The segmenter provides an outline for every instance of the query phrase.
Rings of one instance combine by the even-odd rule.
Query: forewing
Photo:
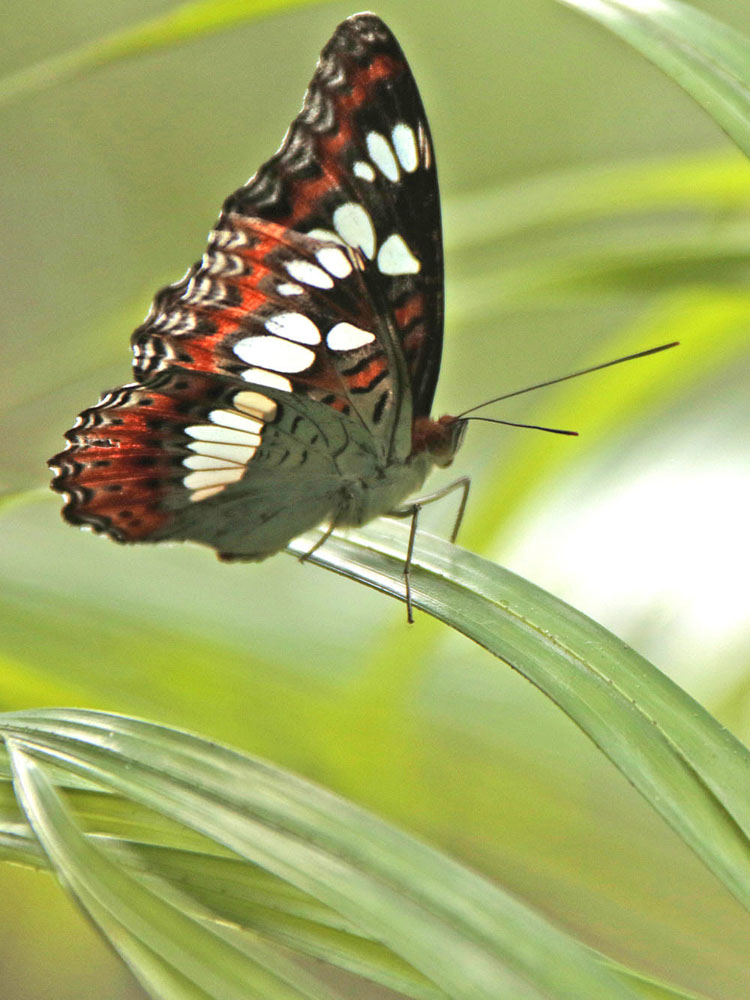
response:
[[[365,259],[364,279],[373,302],[382,312],[402,348],[408,370],[414,416],[429,415],[439,370],[443,327],[443,263],[439,192],[432,144],[423,105],[414,79],[399,44],[384,23],[373,14],[360,14],[343,21],[323,50],[300,113],[293,122],[279,151],[242,187],[225,202],[224,213],[259,217],[306,233],[323,232],[360,250]]]
[[[372,450],[386,464],[393,454],[402,459],[411,450],[411,423],[405,440],[397,440],[406,406],[401,388],[406,378],[400,349],[385,328],[365,285],[363,254],[347,246],[321,240],[260,219],[224,213],[201,261],[178,283],[159,292],[145,321],[132,336],[135,376],[141,381],[176,364],[187,369],[231,376],[253,384],[300,395],[350,416],[370,433]]]

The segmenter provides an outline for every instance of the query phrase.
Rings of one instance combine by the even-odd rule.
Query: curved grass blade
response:
[[[240,948],[227,942],[223,936],[197,922],[129,876],[81,833],[45,771],[24,749],[22,742],[5,741],[13,766],[15,788],[29,823],[63,883],[70,889],[152,995],[166,998],[242,1000],[254,995],[283,1000],[332,1000],[333,995],[264,946],[245,937]]]
[[[472,872],[346,801],[272,766],[186,734],[130,719],[79,710],[6,713],[0,728],[13,747],[40,762],[48,762],[99,783],[192,828],[317,899],[394,952],[455,1000],[495,1000],[500,995],[542,1000],[599,1000],[600,996],[624,1000],[638,996],[591,956],[590,952]]]
[[[737,898],[750,909],[750,753],[704,709],[650,663],[601,626],[535,585],[480,557],[431,536],[422,536],[415,550],[411,581],[415,606],[459,630],[517,670],[552,699],[587,734]],[[408,532],[403,525],[382,521],[344,537],[335,535],[310,558],[318,564],[404,600],[403,562]],[[298,556],[310,550],[312,534],[293,542],[289,550]]]
[[[65,53],[40,61],[17,72],[0,79],[0,106],[80,76],[89,71],[148,52],[166,48],[225,30],[237,24],[249,21],[291,8],[310,4],[321,0],[193,0],[178,5],[165,13]]]
[[[235,858],[214,853],[221,848],[211,842],[189,849],[174,846],[182,840],[203,840],[191,832],[174,825],[175,836],[164,834],[172,829],[159,824],[155,813],[147,812],[150,823],[131,824],[138,807],[115,794],[97,793],[94,797],[66,788],[71,775],[61,775],[66,799],[80,825],[89,832],[106,834],[107,852],[135,878],[163,896],[179,894],[177,904],[189,915],[203,920],[207,912],[222,925],[243,928],[303,956],[320,960],[417,1000],[445,1000],[446,994],[381,944],[361,934],[359,928],[317,900],[259,868]],[[10,781],[0,781],[0,857],[38,869],[50,866],[30,827],[21,819]],[[654,980],[608,959],[597,956],[645,1000],[700,1000],[697,995]]]
[[[679,0],[556,0],[582,12],[617,34],[671,77],[699,103],[745,154],[750,156],[750,40],[731,27]]]
[[[676,685],[608,631],[534,585],[477,556],[430,536],[421,536],[415,551],[412,581],[416,606],[458,629],[516,669],[554,700],[597,744],[743,904],[750,907],[750,757],[749,751]],[[312,562],[403,599],[403,559],[407,539],[405,526],[384,521],[345,537],[334,536],[310,558]],[[288,550],[293,554],[307,553],[316,537],[312,533],[295,541]]]

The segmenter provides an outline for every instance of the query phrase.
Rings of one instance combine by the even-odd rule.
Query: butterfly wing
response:
[[[432,141],[418,88],[399,44],[385,24],[373,14],[360,14],[343,21],[323,50],[300,111],[278,152],[244,185],[227,198],[216,230],[222,231],[244,217],[259,219],[311,236],[345,243],[363,255],[363,278],[370,301],[383,322],[383,337],[390,336],[400,347],[407,373],[393,372],[394,389],[403,400],[398,453],[409,453],[412,417],[429,415],[439,371],[443,324],[443,259],[439,192]],[[196,278],[195,268],[183,281],[185,285]]]
[[[222,555],[259,559],[284,546],[294,536],[338,513],[349,481],[374,482],[390,466],[407,461],[412,449],[412,419],[429,410],[439,367],[442,326],[442,258],[438,189],[430,138],[417,88],[398,44],[383,23],[372,15],[358,15],[341,24],[324,50],[301,110],[278,153],[226,202],[203,258],[181,280],[158,293],[145,322],[132,336],[136,382],[113,391],[79,417],[64,451],[49,461],[57,473],[52,486],[67,495],[66,518],[122,541],[190,539],[215,546]]]
[[[228,199],[224,209],[259,216],[305,232],[331,229],[349,244],[360,248],[369,262],[365,277],[375,301],[384,302],[407,361],[415,417],[430,413],[439,370],[443,327],[443,258],[439,190],[431,137],[420,94],[401,47],[387,26],[374,14],[358,14],[343,22],[323,50],[299,115],[294,121],[280,150],[248,182]]]
[[[226,375],[300,395],[347,414],[370,431],[372,448],[386,464],[394,457],[404,458],[404,449],[395,447],[405,411],[410,414],[402,389],[409,381],[401,351],[370,296],[364,278],[363,254],[347,246],[323,241],[256,218],[225,214],[209,239],[208,251],[180,283],[165,288],[157,296],[147,320],[132,336],[136,377],[141,381],[173,366]],[[405,453],[411,450],[410,434]]]
[[[345,454],[369,475],[376,467],[366,430],[345,415],[299,396],[266,387],[262,392],[235,379],[172,368],[151,377],[145,384],[133,383],[114,390],[79,416],[76,426],[67,433],[68,448],[50,461],[57,473],[52,487],[68,496],[64,514],[70,523],[86,526],[122,542],[188,539],[216,547],[225,558],[261,559],[280,549],[293,537],[334,515],[342,499],[342,478],[337,456]]]

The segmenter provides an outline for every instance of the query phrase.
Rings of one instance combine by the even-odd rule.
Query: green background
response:
[[[619,41],[551,0],[495,1],[463,7],[441,2],[382,3],[376,9],[397,33],[420,84],[436,144],[446,216],[448,318],[437,412],[456,412],[491,396],[663,340],[684,339],[683,348],[559,394],[525,396],[496,410],[499,417],[575,427],[581,439],[536,438],[532,432],[474,424],[454,468],[475,480],[464,542],[536,581],[613,629],[682,684],[746,741],[750,730],[747,587],[750,476],[747,463],[749,351],[727,349],[742,336],[720,317],[747,314],[750,179],[743,159],[689,97]],[[230,742],[290,767],[395,820],[492,876],[584,940],[614,957],[724,1000],[747,997],[750,919],[578,731],[533,689],[466,642],[422,618],[408,630],[402,606],[281,556],[260,566],[222,566],[207,551],[187,546],[125,549],[63,526],[53,497],[6,509],[0,536],[0,708],[81,705],[138,714]],[[45,484],[45,462],[80,409],[129,376],[128,334],[146,312],[151,294],[197,259],[222,199],[274,151],[298,106],[320,48],[350,6],[317,3],[112,66],[1,108],[0,215],[4,240],[0,483],[5,491]],[[4,998],[138,997],[142,994],[48,877],[0,866],[0,967]],[[58,2],[3,10],[4,74],[171,9],[168,4]],[[642,208],[651,163],[686,183],[688,194]],[[701,200],[699,179],[707,166],[726,173],[738,196]],[[750,3],[700,3],[701,8],[750,32]],[[649,398],[607,419],[618,398],[646,378]],[[608,191],[609,211],[584,210],[593,179]],[[573,191],[580,207],[561,220],[549,206],[565,203]],[[425,519],[445,533],[451,514],[446,507]],[[383,995],[356,985],[352,996]]]

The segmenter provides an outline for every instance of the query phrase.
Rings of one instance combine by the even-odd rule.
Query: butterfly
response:
[[[262,560],[316,525],[359,526],[380,515],[416,512],[403,502],[420,489],[430,469],[450,465],[467,428],[461,417],[429,417],[440,366],[443,323],[443,257],[439,191],[432,140],[417,86],[400,46],[382,20],[370,13],[352,16],[339,25],[322,52],[302,106],[279,149],[250,180],[227,198],[201,260],[179,281],[159,291],[143,324],[132,334],[134,380],[107,393],[81,414],[67,436],[67,447],[48,462],[56,474],[51,486],[66,497],[63,517],[121,542],[193,541],[213,547],[226,560]]]

